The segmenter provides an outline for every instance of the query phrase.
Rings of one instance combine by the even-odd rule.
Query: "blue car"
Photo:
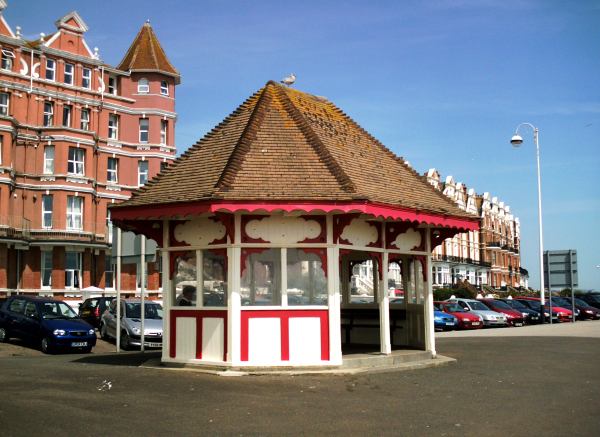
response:
[[[6,342],[10,337],[15,337],[39,346],[43,353],[50,353],[60,350],[78,350],[89,353],[96,344],[96,336],[94,328],[79,317],[75,311],[66,303],[55,299],[33,296],[18,295],[9,297],[0,308],[0,342]]]
[[[452,330],[456,328],[458,324],[458,321],[456,317],[450,314],[434,309],[434,330]]]

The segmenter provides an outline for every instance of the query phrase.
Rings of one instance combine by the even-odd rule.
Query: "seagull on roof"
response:
[[[285,85],[290,86],[295,82],[296,78],[295,74],[293,73],[290,74],[290,75],[286,77],[282,80],[280,82]]]

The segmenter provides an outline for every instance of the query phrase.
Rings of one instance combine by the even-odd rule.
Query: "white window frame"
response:
[[[90,110],[87,108],[82,108],[81,110],[80,123],[80,129],[88,131],[90,130]],[[85,118],[84,116],[85,113]]]
[[[140,78],[137,85],[137,92],[141,94],[148,94],[150,91],[149,83],[148,79],[144,78]]]
[[[0,93],[0,115],[8,116],[9,115],[10,95],[9,93]]]
[[[138,160],[138,187],[144,186],[146,182],[147,184],[148,178],[148,172],[149,168],[148,161],[144,160],[140,160],[139,162]],[[146,178],[145,179],[143,183],[142,182],[142,177]],[[146,167],[143,170],[142,167]]]
[[[167,144],[168,136],[168,120],[161,120],[160,142],[160,144],[166,145]]]
[[[54,174],[54,165],[55,149],[53,145],[46,145],[44,151],[44,166],[43,173],[46,174]]]
[[[118,94],[117,81],[117,77],[115,76],[109,76],[108,81],[108,93],[113,95],[117,95]],[[112,81],[112,85],[111,83]]]
[[[74,81],[74,75],[75,67],[74,65],[69,63],[65,63],[64,68],[64,76],[63,80],[65,84],[69,85],[73,85]]]
[[[80,148],[73,147],[69,147],[68,154],[68,162],[67,173],[73,175],[78,175],[83,176],[85,173],[85,150]],[[71,165],[73,171],[69,171],[69,165]],[[74,152],[74,156],[70,156],[72,151]]]
[[[63,113],[62,126],[65,127],[71,127],[73,109],[73,105],[63,105]],[[65,123],[65,118],[67,119]]]
[[[139,121],[139,142],[142,143],[148,143],[149,141],[149,130],[150,126],[148,118],[140,118]],[[144,141],[143,137],[144,133],[146,138]],[[145,128],[143,128],[143,124],[146,124]]]
[[[56,77],[56,62],[54,59],[48,58],[47,57],[46,62],[45,79],[51,81],[55,81]]]
[[[41,289],[51,289],[52,284],[53,256],[52,251],[41,250],[40,271],[40,285]],[[50,270],[49,280],[49,284],[44,285],[44,274],[46,270]],[[48,260],[49,262],[49,267],[48,264]]]
[[[42,195],[42,229],[53,229],[53,195]],[[45,199],[50,198],[50,208],[48,211],[46,208],[46,204]],[[46,224],[46,217],[49,217],[49,225]]]
[[[67,230],[83,230],[83,197],[77,196],[67,196]]]
[[[2,49],[2,54],[0,68],[3,70],[12,71],[15,57],[14,53],[10,50],[4,49]]]
[[[118,140],[119,120],[119,116],[116,114],[109,114],[108,123],[108,137],[109,139]]]
[[[118,158],[108,157],[107,164],[107,182],[115,184],[118,183],[118,170],[119,162]],[[114,162],[115,164],[114,168],[111,168],[111,162]]]
[[[53,102],[48,101],[44,101],[44,108],[43,125],[46,126],[53,126],[54,120],[54,106]]]
[[[87,89],[91,89],[92,71],[90,68],[84,68],[86,67],[82,68],[82,87]]]
[[[167,81],[165,80],[164,80],[160,82],[160,89],[161,95],[168,96],[169,94],[169,86]]]
[[[81,288],[81,282],[82,256],[82,252],[75,252],[67,251],[65,254],[65,289],[76,289]],[[74,269],[67,269],[67,263],[68,255],[74,253],[76,257],[76,265]],[[75,287],[75,280],[76,276],[78,285]]]

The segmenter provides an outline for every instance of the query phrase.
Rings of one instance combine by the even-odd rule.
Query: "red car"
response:
[[[524,322],[523,315],[521,312],[515,310],[508,305],[504,302],[495,299],[487,298],[482,299],[478,299],[482,302],[492,310],[506,315],[508,324],[510,326],[514,326],[516,327],[523,326]]]
[[[568,309],[558,306],[552,304],[552,319],[555,320],[555,319],[559,322],[570,322],[573,317],[572,311]],[[533,301],[541,303],[541,299],[534,297],[518,297],[517,299],[521,301]],[[545,310],[550,310],[550,305],[547,299],[544,306]]]
[[[442,311],[449,314],[455,316],[458,322],[457,327],[459,329],[476,329],[483,328],[484,325],[479,316],[466,310],[455,302],[434,302],[434,305]]]

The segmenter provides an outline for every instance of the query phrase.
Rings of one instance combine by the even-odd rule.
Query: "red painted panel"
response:
[[[306,310],[284,309],[280,310],[241,310],[241,333],[240,356],[241,361],[249,361],[249,318],[276,318],[280,319],[281,327],[281,361],[289,361],[289,318],[311,317],[320,319],[320,326],[321,360],[326,361],[330,360],[329,339],[329,335],[328,310]]]
[[[191,317],[196,319],[196,359],[202,359],[202,340],[203,335],[202,322],[204,318],[222,318],[224,326],[224,352],[223,361],[227,361],[228,331],[227,325],[228,315],[228,310],[208,310],[196,309],[192,310],[188,309],[184,310],[175,309],[170,311],[169,336],[170,341],[169,348],[169,356],[174,359],[176,355],[176,340],[177,336],[176,329],[176,319],[179,317]]]

